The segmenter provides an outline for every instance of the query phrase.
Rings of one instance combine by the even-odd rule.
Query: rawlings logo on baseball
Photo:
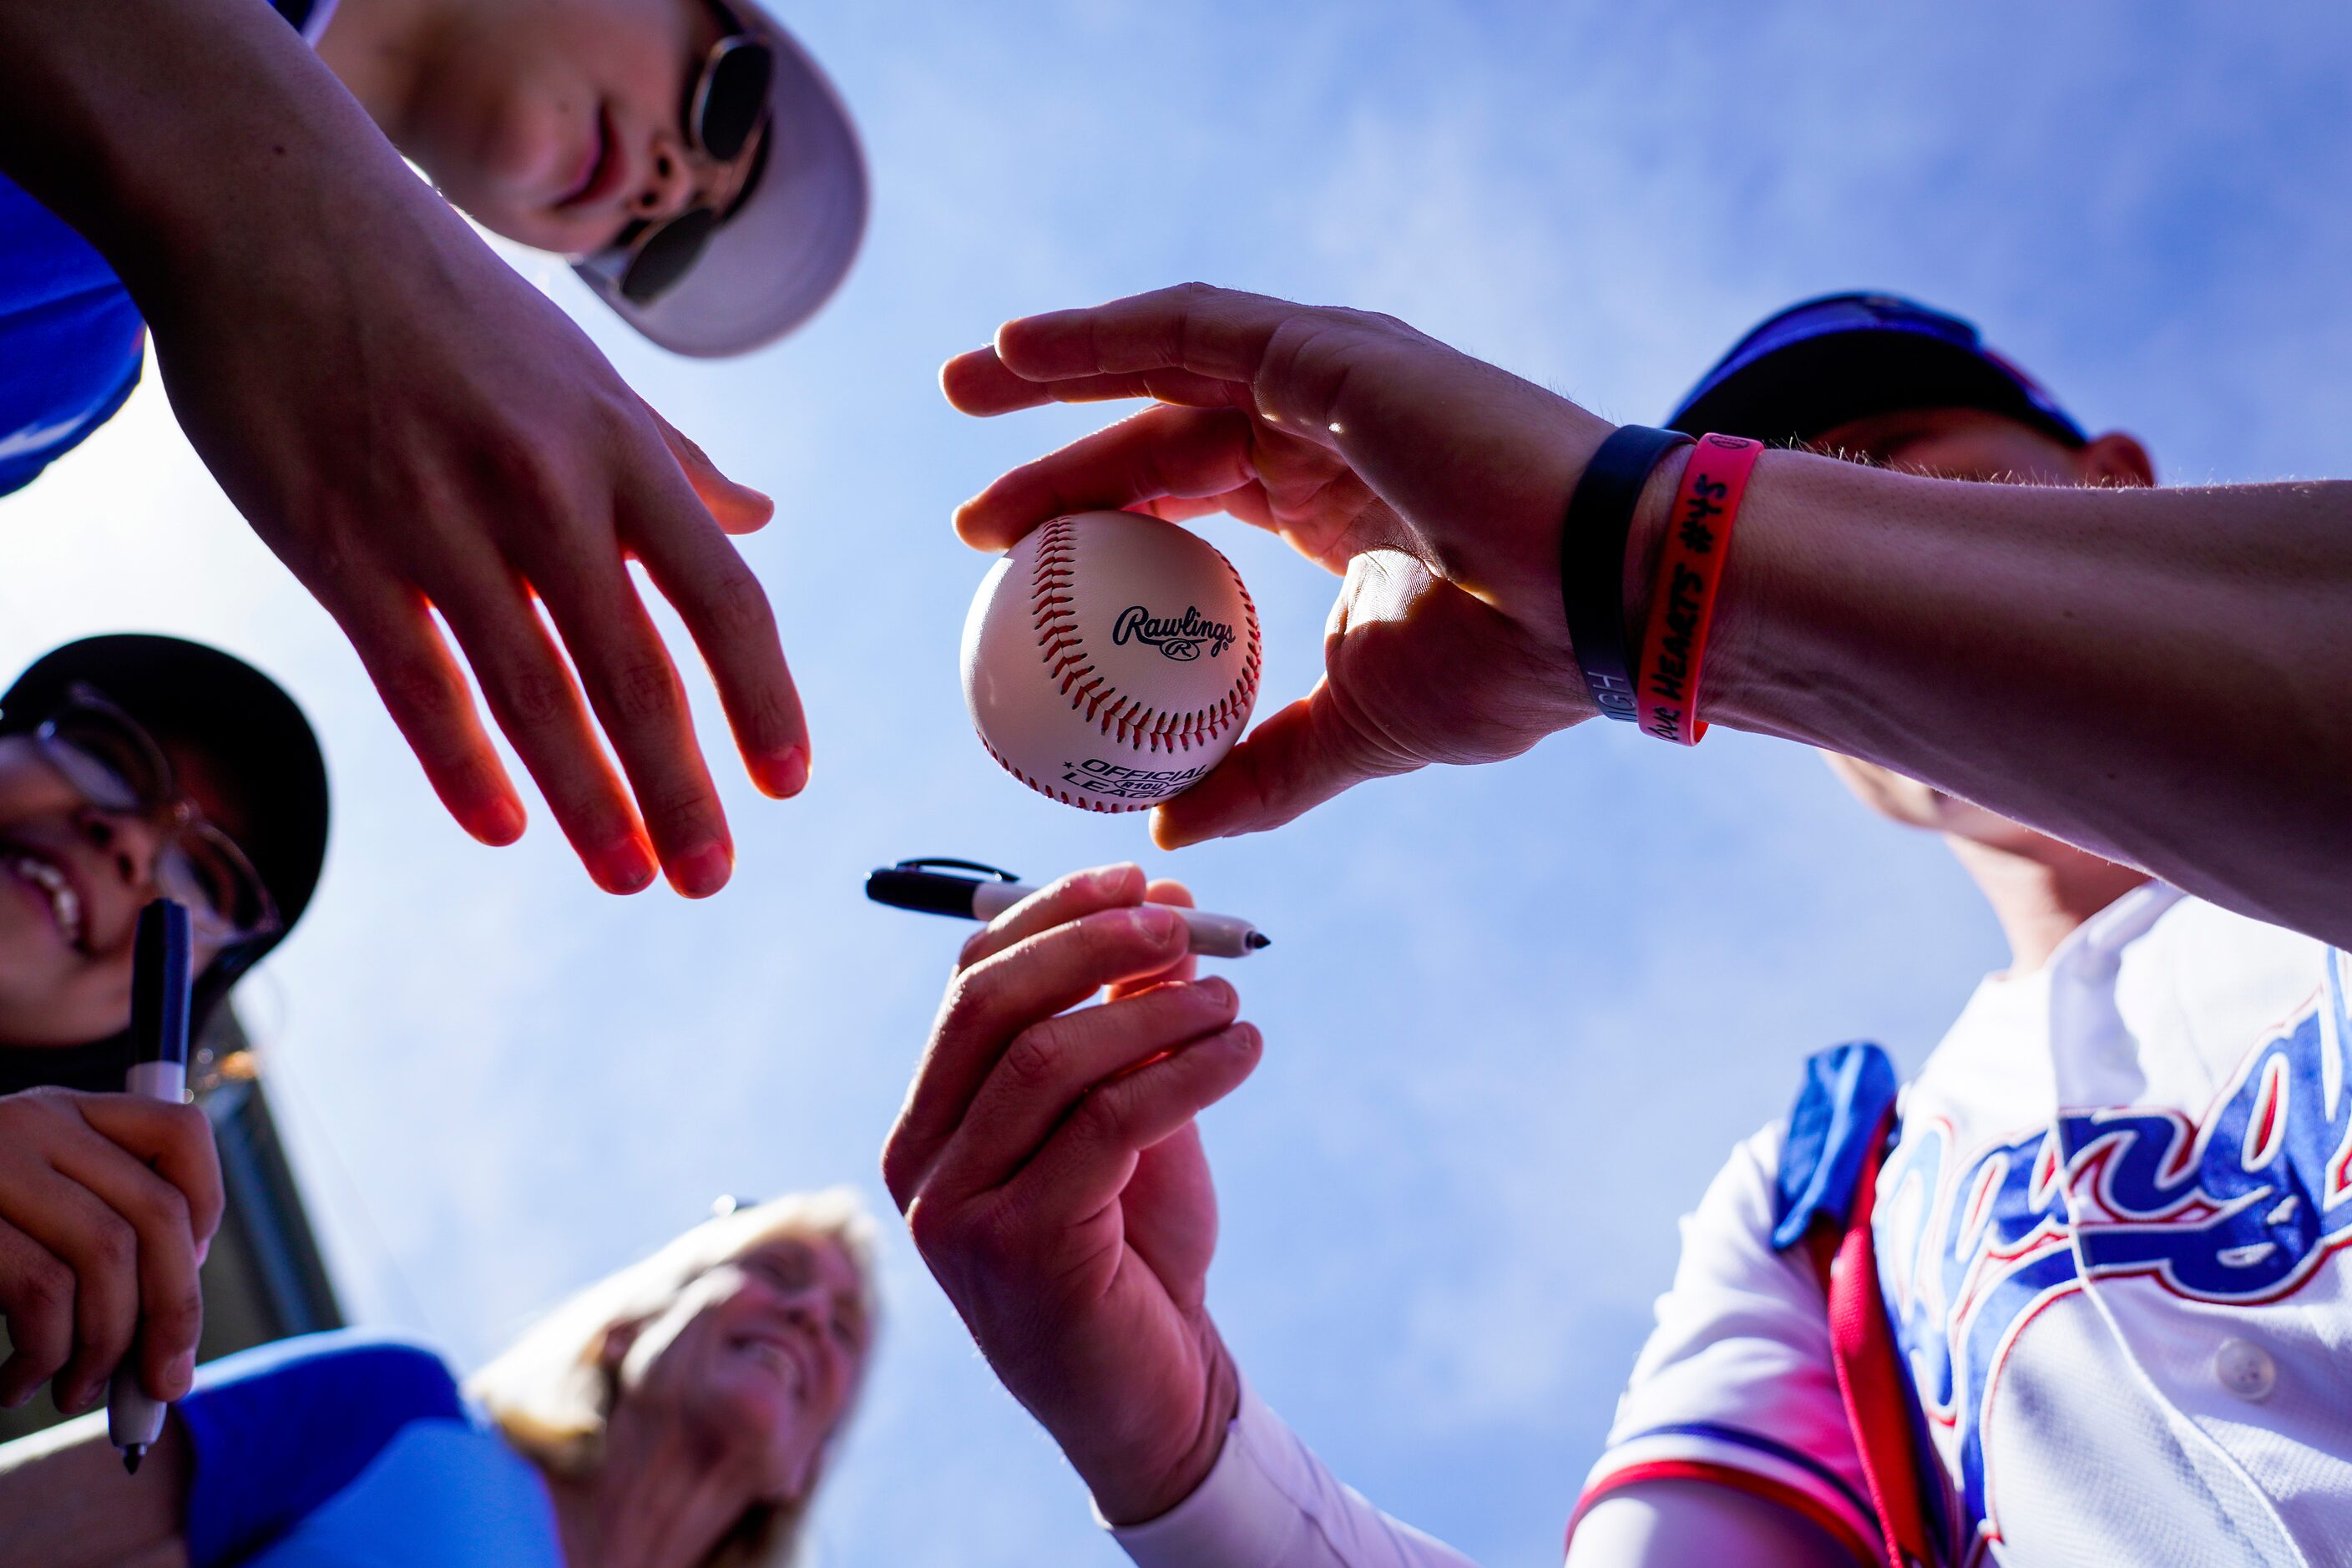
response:
[[[1107,813],[1146,809],[1188,788],[1214,768],[1239,737],[1254,705],[1259,672],[1259,627],[1248,594],[1226,558],[1199,537],[1171,523],[1131,512],[1089,512],[1055,519],[1026,537],[992,568],[975,599],[964,632],[962,660],[966,701],[982,741],[1000,763],[1034,790],[1069,805]]]
[[[1221,657],[1232,645],[1235,637],[1230,624],[1202,619],[1196,606],[1188,605],[1182,616],[1173,619],[1154,619],[1144,605],[1134,605],[1120,613],[1113,626],[1113,642],[1121,646],[1131,639],[1155,647],[1171,660],[1189,661],[1199,658],[1203,642],[1210,644],[1210,657]]]

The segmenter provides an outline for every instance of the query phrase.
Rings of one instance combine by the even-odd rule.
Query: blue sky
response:
[[[479,849],[442,816],[334,627],[251,539],[175,433],[152,378],[117,425],[0,512],[0,666],[83,631],[147,626],[218,640],[285,678],[325,734],[340,818],[323,890],[304,929],[243,993],[347,1302],[361,1321],[424,1331],[472,1365],[554,1299],[695,1221],[716,1195],[852,1181],[887,1214],[874,1167],[961,930],[865,904],[862,873],[910,853],[972,854],[1034,875],[1133,857],[1275,934],[1270,952],[1228,970],[1268,1041],[1263,1068],[1206,1125],[1225,1216],[1211,1301],[1247,1373],[1347,1480],[1488,1563],[1546,1563],[1675,1254],[1675,1226],[1734,1141],[1784,1107],[1804,1051],[1867,1036],[1917,1061],[2002,949],[1990,918],[1940,847],[1866,817],[1808,754],[1722,731],[1692,754],[1590,726],[1506,766],[1375,784],[1270,837],[1156,856],[1138,819],[1086,817],[1029,795],[971,741],[954,676],[958,630],[986,562],[952,542],[947,512],[1001,469],[1100,421],[1082,409],[966,422],[937,398],[935,365],[1008,316],[1193,278],[1388,310],[1622,419],[1652,419],[1753,318],[1799,295],[1859,285],[1901,288],[1976,318],[2091,425],[2134,429],[2178,482],[2352,472],[2352,308],[2345,304],[2352,23],[2340,7],[2093,4],[1949,6],[1042,3],[1015,7],[818,3],[787,8],[863,118],[878,181],[875,229],[851,287],[801,338],[741,363],[692,365],[629,341],[556,266],[518,259],[583,318],[641,390],[734,473],[778,497],[779,520],[744,548],[772,591],[816,730],[813,787],[786,805],[725,780],[741,858],[735,884],[710,902],[595,895],[543,819],[519,848]],[[822,1563],[1114,1563],[1074,1477],[989,1371],[894,1227],[887,1333],[868,1403],[818,1516]],[[1331,582],[1236,523],[1213,521],[1264,613],[1269,702],[1312,682]]]

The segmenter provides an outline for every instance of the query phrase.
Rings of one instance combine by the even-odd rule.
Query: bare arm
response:
[[[577,327],[503,263],[404,165],[356,103],[282,20],[252,0],[0,0],[0,166],[106,255],[145,316],[180,424],[233,501],[345,631],[446,807],[478,839],[505,844],[523,831],[525,811],[483,727],[436,611],[590,873],[609,891],[636,891],[662,868],[683,892],[705,895],[729,879],[732,844],[673,668],[626,569],[637,559],[696,637],[754,781],[772,795],[795,794],[808,775],[805,729],[764,593],[724,535],[765,523],[767,499],[732,483],[630,392]]]
[[[2297,484],[2159,492],[2042,489],[1913,479],[1792,453],[1760,464],[1731,551],[1702,703],[1708,719],[1873,760],[2240,910],[2342,944],[2352,938],[2352,484]],[[1060,510],[1130,505],[1177,520],[1221,510],[1275,531],[1342,580],[1316,690],[1263,721],[1212,775],[1160,810],[1155,831],[1169,846],[1276,826],[1355,784],[1433,763],[1493,762],[1596,714],[1580,681],[1560,605],[1558,544],[1566,497],[1610,426],[1565,399],[1452,350],[1391,319],[1192,286],[1007,323],[992,346],[949,362],[942,384],[966,412],[995,415],[1047,402],[1150,397],[1161,405],[1003,476],[958,513],[967,541],[999,549]],[[1654,540],[1676,465],[1667,465],[1647,498]],[[1629,557],[1629,597],[1646,589],[1638,549]]]
[[[182,1528],[191,1469],[187,1436],[176,1419],[171,1420],[135,1476],[128,1475],[108,1439],[104,1414],[97,1413],[0,1447],[0,1540],[9,1546],[9,1561],[69,1568],[182,1568],[187,1560]]]
[[[2305,483],[2165,490],[2039,489],[1921,479],[1795,454],[1770,454],[1760,466],[1733,551],[1701,703],[1717,721],[1876,762],[2255,917],[2352,944],[2352,483]]]

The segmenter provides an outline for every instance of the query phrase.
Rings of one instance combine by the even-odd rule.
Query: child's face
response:
[[[728,174],[694,154],[682,126],[687,98],[708,54],[723,35],[719,16],[705,0],[478,0],[422,41],[417,95],[402,116],[401,149],[422,167],[446,197],[493,231],[536,248],[579,256],[604,247],[632,221],[672,216],[723,184]]]
[[[96,810],[49,764],[32,738],[16,734],[0,739],[0,1045],[71,1046],[106,1038],[129,1022],[134,933],[139,911],[153,892],[151,869],[163,837],[152,826],[136,817]],[[209,784],[201,756],[166,745],[179,784],[210,819],[230,825],[219,813],[230,805]],[[218,954],[218,948],[199,937],[193,954],[199,973]]]

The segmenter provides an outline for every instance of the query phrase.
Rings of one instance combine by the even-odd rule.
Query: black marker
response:
[[[192,964],[191,930],[186,908],[167,898],[157,898],[142,910],[135,932],[131,1062],[124,1085],[126,1093],[175,1104],[184,1100],[191,1006]],[[110,1439],[121,1454],[126,1470],[134,1475],[150,1447],[161,1437],[166,1407],[139,1386],[138,1373],[139,1342],[137,1339],[111,1380],[109,1400]]]
[[[908,859],[871,873],[866,885],[868,899],[894,907],[969,920],[988,921],[1038,889],[1016,880],[1011,873],[975,862],[947,858]],[[1244,920],[1181,907],[1179,911],[1190,932],[1190,952],[1203,957],[1240,958],[1270,945],[1270,940]],[[980,876],[949,874],[932,868],[949,868]]]

